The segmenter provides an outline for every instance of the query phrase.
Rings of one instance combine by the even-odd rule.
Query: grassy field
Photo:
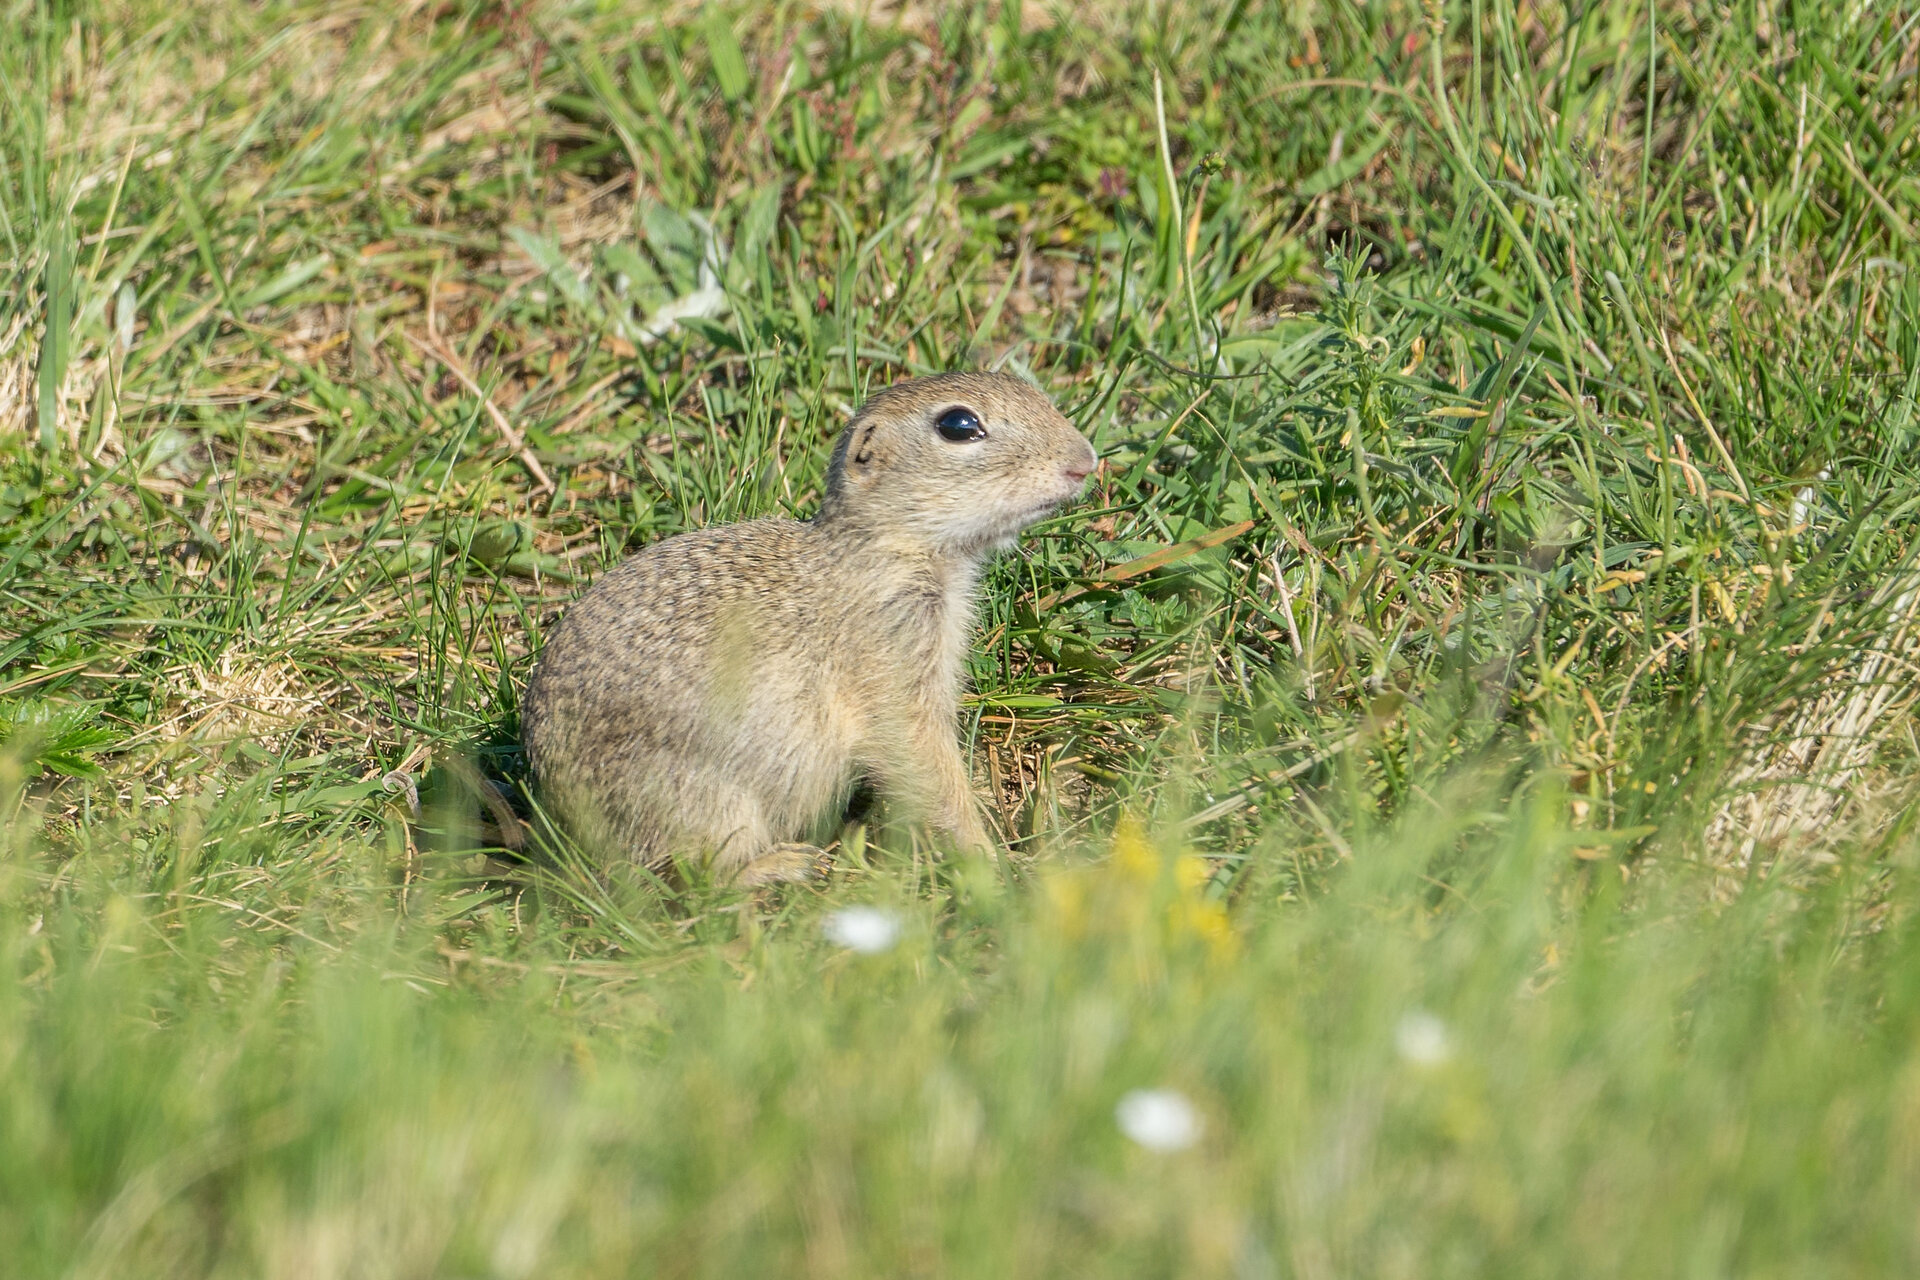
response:
[[[0,0],[0,1257],[14,1277],[1119,1276],[1894,1276],[1920,1271],[1920,743],[1915,733],[1920,427],[1920,10],[1884,0],[1041,4],[288,3]],[[686,528],[814,505],[831,439],[864,394],[907,374],[983,364],[1032,376],[1103,453],[1091,500],[1038,528],[989,575],[963,731],[1003,848],[993,861],[941,859],[903,832],[848,825],[827,882],[748,894],[512,855],[524,795],[516,694],[564,604],[628,549]],[[1171,1114],[1143,1130],[1139,1089]]]

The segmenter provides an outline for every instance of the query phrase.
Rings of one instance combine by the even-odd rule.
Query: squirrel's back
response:
[[[791,624],[808,609],[803,585],[816,576],[806,525],[790,519],[770,518],[682,533],[645,548],[609,571],[571,608],[546,645],[528,685],[523,715],[527,748],[537,775],[552,758],[574,758],[576,747],[600,748],[584,738],[608,738],[605,747],[616,752],[647,742],[670,742],[708,717],[697,714],[742,655],[730,651],[769,629]]]

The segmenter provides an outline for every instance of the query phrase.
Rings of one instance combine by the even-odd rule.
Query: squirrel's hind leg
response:
[[[712,852],[711,871],[715,882],[749,887],[776,883],[799,882],[823,877],[831,861],[823,849],[807,843],[776,840],[777,832],[769,822],[763,801],[745,789],[729,785],[704,798],[705,803],[693,807],[710,821],[707,833],[688,832],[690,843],[703,844]]]
[[[824,878],[831,864],[830,854],[819,847],[803,843],[789,842],[770,846],[742,865],[731,882],[744,888],[779,883],[802,882]]]

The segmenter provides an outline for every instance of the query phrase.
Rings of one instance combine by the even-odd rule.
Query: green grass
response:
[[[13,0],[0,5],[0,1248],[17,1276],[1124,1275],[1895,1275],[1920,1267],[1920,960],[1915,522],[1920,498],[1920,18],[1899,4],[1259,5],[860,6],[150,4]],[[1073,415],[1106,460],[1091,501],[1037,529],[989,575],[964,732],[1005,848],[992,863],[937,859],[902,833],[849,827],[827,883],[750,895],[505,858],[488,778],[525,806],[514,707],[533,653],[570,598],[629,548],[701,524],[813,507],[831,438],[865,393],[907,374],[982,363],[1030,374]],[[1150,1152],[1115,1125],[1116,1103],[1134,1088],[1178,1089],[1205,1120],[1192,1148]],[[822,925],[849,903],[895,912],[899,943],[871,956],[834,945]]]

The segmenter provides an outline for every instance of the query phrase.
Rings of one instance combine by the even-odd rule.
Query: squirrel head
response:
[[[940,552],[975,557],[1012,545],[1020,530],[1074,498],[1098,463],[1094,449],[1042,392],[1017,377],[994,373],[955,372],[896,383],[867,400],[838,440],[831,461],[822,518],[855,521],[893,536],[904,536]]]

